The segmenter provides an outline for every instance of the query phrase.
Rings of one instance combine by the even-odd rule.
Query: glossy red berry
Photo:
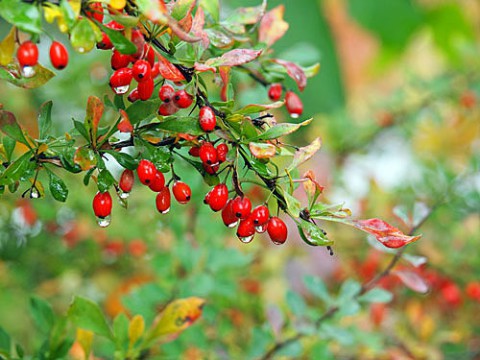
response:
[[[67,66],[69,58],[68,52],[66,48],[62,43],[55,41],[51,43],[51,45],[49,53],[51,62],[54,67],[59,70],[63,69]]]
[[[202,130],[206,132],[210,132],[214,130],[216,125],[216,117],[214,112],[213,109],[208,106],[205,106],[200,109],[199,116],[199,123]]]
[[[145,40],[143,35],[141,31],[137,29],[132,30],[131,41],[137,48],[137,51],[131,56],[135,59],[140,59],[144,54],[144,50]]]
[[[241,220],[238,226],[236,234],[237,236],[242,242],[247,243],[251,242],[255,233],[255,226],[252,219],[250,217],[243,220]]]
[[[111,65],[112,69],[117,70],[123,68],[128,67],[131,59],[130,55],[120,53],[119,51],[115,50],[114,50],[111,57]]]
[[[242,196],[237,196],[233,201],[232,208],[233,206],[233,211],[236,217],[242,220],[246,219],[250,214],[252,205],[251,206],[251,202],[249,198],[245,196],[241,197]]]
[[[210,165],[203,163],[203,167],[206,172],[207,173],[211,175],[215,175],[219,169],[219,165],[218,164],[212,165]]]
[[[239,220],[238,219],[235,215],[235,214],[233,210],[233,200],[228,200],[227,203],[223,209],[221,214],[223,222],[225,226],[232,227],[236,226]]]
[[[107,192],[98,192],[93,199],[93,209],[96,216],[100,218],[104,218],[110,215],[111,214],[112,206],[112,199],[110,194],[107,190]]]
[[[110,39],[106,33],[102,33],[102,40],[98,43],[97,44],[97,48],[105,50],[114,48],[113,47],[113,45]],[[105,24],[105,26],[113,30],[119,31],[123,31],[124,30],[124,26],[114,21],[110,21],[109,23]]]
[[[152,66],[151,73],[151,77],[154,79],[158,77],[160,73],[159,62],[155,62]]]
[[[213,211],[218,211],[222,210],[225,206],[228,200],[228,189],[226,185],[224,184],[218,184],[212,189],[208,198],[208,203],[210,207]]]
[[[151,78],[151,67],[148,61],[144,60],[137,60],[134,64],[132,68],[132,74],[136,81],[140,83],[146,81]]]
[[[133,187],[134,181],[134,174],[132,170],[127,169],[122,172],[119,182],[119,188],[125,193],[130,193]]]
[[[212,190],[210,190],[205,196],[203,201],[205,205],[206,204],[209,204],[211,193],[212,195]]]
[[[163,189],[158,192],[156,199],[156,207],[159,212],[163,214],[165,214],[169,212],[171,204],[171,198],[170,191],[168,187],[164,187]]]
[[[159,90],[159,98],[164,102],[170,102],[175,93],[175,92],[174,88],[170,85],[168,84],[164,84]]]
[[[143,55],[145,59],[150,65],[152,70],[155,64],[155,52],[153,48],[149,45],[148,44],[144,44],[144,48]]]
[[[174,95],[173,97],[173,101],[177,107],[182,108],[186,108],[190,107],[193,101],[193,97],[184,90],[178,90]]]
[[[157,192],[161,191],[165,186],[165,178],[163,174],[163,173],[157,170],[153,181],[149,184],[149,187],[152,191]]]
[[[140,99],[137,88],[136,88],[131,91],[132,92],[128,95],[127,99],[132,103]]]
[[[277,101],[280,100],[283,91],[282,86],[280,83],[273,83],[269,88],[268,94],[269,98],[273,101]]]
[[[110,78],[109,84],[112,89],[116,94],[121,95],[127,92],[130,84],[132,80],[132,70],[129,68],[122,68],[115,71]]]
[[[218,161],[217,154],[216,150],[211,143],[207,142],[200,147],[199,154],[200,158],[202,162],[208,165],[212,165],[217,163]]]
[[[268,223],[267,227],[267,231],[273,243],[279,245],[279,244],[283,244],[286,240],[287,239],[288,231],[286,225],[280,218],[276,217],[271,217]]]
[[[287,110],[293,118],[297,118],[302,114],[303,110],[303,104],[297,94],[296,94],[292,91],[287,91],[286,94],[285,98],[285,102]]]
[[[185,183],[181,181],[175,181],[172,187],[172,191],[174,196],[178,203],[183,204],[184,204],[188,203],[191,197],[191,190],[188,184]]]
[[[102,4],[101,2],[93,2],[88,4],[88,10],[85,10],[85,12],[86,16],[92,19],[94,19],[101,23],[103,20],[104,16]]]
[[[253,209],[251,216],[255,226],[263,225],[267,223],[269,220],[270,215],[269,212],[268,207],[264,205],[260,205]]]
[[[17,51],[17,58],[19,63],[21,67],[30,67],[35,66],[38,62],[39,53],[37,45],[31,41],[26,41],[20,45]]]
[[[162,116],[168,116],[173,114],[177,112],[178,108],[172,103],[174,102],[166,102],[162,104],[161,104],[158,110],[158,114]]]
[[[189,154],[192,156],[197,157],[199,157],[199,153],[200,147],[196,146],[192,146],[189,150]]]
[[[153,93],[154,87],[154,82],[152,78],[149,78],[144,81],[140,82],[137,87],[140,100],[145,101],[149,99]]]
[[[141,183],[145,185],[150,185],[155,179],[155,175],[156,177],[157,170],[155,166],[151,161],[144,159],[142,159],[139,163],[138,167],[137,168],[137,174]]]
[[[216,147],[217,157],[219,162],[221,163],[225,162],[227,158],[227,154],[229,150],[227,145],[225,143],[221,143]]]

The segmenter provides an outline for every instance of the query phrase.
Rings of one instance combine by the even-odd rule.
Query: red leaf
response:
[[[89,96],[87,104],[87,108],[85,120],[85,124],[86,128],[89,133],[92,144],[96,145],[98,125],[102,116],[104,109],[104,105],[102,101],[98,97],[94,96]]]
[[[396,270],[392,272],[410,289],[419,293],[427,293],[429,290],[429,286],[427,282],[417,273],[409,270]]]
[[[244,64],[252,61],[259,57],[263,50],[243,49],[236,49],[229,51],[224,54],[220,57],[210,59],[206,61],[205,65],[212,66],[236,66]]]
[[[206,50],[209,46],[209,42],[210,43],[207,33],[203,30],[205,22],[205,15],[202,7],[199,7],[196,12],[192,23],[191,32],[197,37],[201,39],[201,44]]]
[[[354,222],[354,226],[361,230],[371,234],[375,236],[377,240],[385,246],[389,248],[399,248],[404,246],[410,243],[418,240],[422,236],[410,236],[406,235],[396,228],[387,223],[380,219],[374,218],[375,219],[362,220],[358,220]]]
[[[285,34],[289,27],[288,23],[283,20],[284,11],[285,11],[284,5],[279,5],[265,14],[260,23],[259,32],[259,42],[262,42],[270,46],[280,39]]]
[[[272,61],[282,66],[286,69],[288,74],[297,84],[300,91],[303,91],[307,84],[307,78],[305,73],[303,69],[298,65],[292,62],[290,62],[278,59],[275,59]]]
[[[158,56],[159,70],[160,75],[167,80],[170,80],[175,82],[180,81],[184,81],[185,79],[182,73],[169,61],[164,57],[161,55],[157,53]]]
[[[222,101],[227,101],[227,94],[229,81],[230,75],[230,71],[231,67],[225,66],[221,66],[220,68],[219,66],[219,71],[223,84],[220,95]]]
[[[181,29],[187,33],[191,31],[193,20],[193,18],[190,11],[184,18],[178,21],[178,24]]]
[[[195,62],[194,69],[199,72],[203,72],[210,71],[214,73],[216,72],[216,68],[211,66],[209,66],[204,64],[196,63]]]
[[[120,122],[118,123],[117,127],[120,132],[126,133],[130,133],[133,131],[133,127],[132,124],[131,124],[127,114],[123,109],[120,109],[120,113],[122,118]]]

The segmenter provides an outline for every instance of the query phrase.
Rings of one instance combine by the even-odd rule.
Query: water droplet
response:
[[[283,243],[284,242],[280,242],[272,240],[273,244],[278,245],[282,245]]]
[[[239,222],[239,220],[238,220],[230,224],[228,224],[229,229],[230,228],[232,228],[236,227]]]
[[[97,217],[97,222],[100,227],[104,228],[110,225],[111,221],[111,217],[109,216],[105,217]]]
[[[252,236],[242,237],[238,237],[240,241],[242,241],[244,243],[249,243],[253,240],[254,236],[255,235],[250,235]]]
[[[81,47],[77,47],[79,48],[76,48],[76,51],[80,53],[84,53],[85,52],[85,48]]]
[[[40,195],[37,189],[36,188],[32,188],[30,192],[30,198],[33,199],[37,199],[41,196]]]
[[[30,78],[34,76],[36,72],[35,71],[34,67],[28,66],[26,66],[22,68],[22,73],[25,78]]]
[[[265,225],[260,225],[255,227],[256,232],[260,233],[264,233],[265,232],[267,228],[267,224],[263,224]]]
[[[125,94],[129,89],[129,85],[123,85],[125,86],[114,87],[113,90],[117,95]]]
[[[167,214],[170,210],[170,206],[169,208],[165,210],[160,212],[162,214]]]
[[[121,192],[120,194],[120,198],[125,200],[126,198],[127,200],[130,195],[130,193],[128,192]]]
[[[299,118],[299,114],[294,113],[290,115],[292,116],[291,117],[295,119],[298,118]]]

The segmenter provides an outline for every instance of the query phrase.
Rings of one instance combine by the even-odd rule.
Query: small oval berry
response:
[[[199,154],[200,147],[196,146],[192,146],[189,150],[189,154],[192,156],[197,157],[201,156]]]
[[[215,175],[219,169],[219,165],[218,164],[212,165],[210,165],[203,163],[203,167],[206,172],[207,173],[211,175]]]
[[[132,80],[132,70],[129,68],[122,68],[115,71],[110,78],[110,83],[109,81],[110,86],[115,93],[120,95],[126,93]]]
[[[107,192],[99,192],[94,196],[93,201],[93,209],[96,216],[100,218],[104,218],[110,215],[111,214],[112,206],[112,199],[110,194],[107,190]]]
[[[279,245],[279,244],[283,244],[286,240],[287,238],[288,232],[287,228],[285,224],[280,218],[276,217],[271,217],[267,225],[267,231],[273,243]]]
[[[251,216],[254,222],[255,226],[262,225],[266,224],[269,220],[269,215],[270,217],[269,211],[267,206],[263,205],[260,205],[253,209]]]
[[[171,203],[171,198],[170,191],[168,187],[164,187],[163,189],[159,191],[156,197],[156,207],[159,212],[163,214],[167,214],[170,209]]]
[[[205,196],[203,201],[205,205],[206,204],[209,204],[211,193],[212,195],[212,190],[210,190]]]
[[[245,196],[241,197],[242,196],[237,196],[233,201],[232,207],[236,217],[242,220],[246,219],[250,214],[252,205],[251,206],[251,202],[249,198]]]
[[[226,185],[224,184],[217,184],[211,191],[211,193],[208,198],[208,203],[211,209],[216,212],[222,210],[225,206],[228,200],[228,189]]]
[[[188,203],[191,197],[191,190],[188,184],[185,183],[181,181],[175,181],[172,187],[172,191],[177,202],[181,204],[185,204]]]
[[[137,87],[140,100],[145,101],[149,99],[152,95],[154,90],[154,80],[151,78],[149,78],[144,81],[140,82]]]
[[[144,47],[145,41],[144,37],[142,33],[139,29],[135,29],[132,31],[131,38],[131,42],[136,46],[137,50],[132,56],[135,59],[141,59],[144,54]]]
[[[174,88],[169,84],[164,84],[159,90],[159,97],[163,102],[167,102],[171,101],[173,96],[174,96],[175,92]]]
[[[228,200],[226,205],[225,206],[222,210],[221,217],[222,215],[222,220],[225,226],[230,227],[235,227],[239,220],[235,215],[235,214],[233,210],[233,200]]]
[[[134,181],[134,174],[132,170],[127,169],[122,172],[119,182],[119,188],[125,193],[130,193],[133,187]]]
[[[134,102],[140,99],[137,87],[130,92],[130,93],[127,98],[128,100],[129,101],[133,103]]]
[[[250,217],[248,218],[240,221],[239,225],[238,226],[236,234],[237,236],[242,242],[247,243],[251,241],[252,240],[255,233],[255,226],[252,219]]]
[[[216,125],[216,117],[214,112],[213,109],[208,106],[205,106],[200,109],[199,116],[199,123],[202,130],[206,132],[210,132],[214,130]]]
[[[297,94],[296,94],[292,91],[287,91],[286,94],[285,98],[285,102],[287,110],[293,118],[298,118],[303,112],[303,104]]]
[[[225,143],[221,143],[216,147],[217,157],[219,162],[222,163],[226,161],[228,152],[229,151],[228,147]]]
[[[151,77],[154,79],[158,77],[160,73],[159,62],[155,62],[152,67],[151,72]]]
[[[37,45],[31,41],[26,41],[20,45],[17,51],[17,58],[19,63],[21,67],[30,67],[35,66],[38,62],[39,53]]]
[[[59,70],[63,69],[67,66],[69,58],[68,52],[66,48],[62,43],[55,41],[51,43],[51,45],[49,53],[51,62],[54,67]]]
[[[273,101],[277,101],[280,100],[283,91],[282,86],[280,83],[273,83],[269,88],[268,94],[269,98]]]
[[[97,20],[98,22],[102,23],[104,18],[104,14],[102,4],[101,2],[93,2],[88,4],[88,10],[85,10],[85,13],[88,18]]]
[[[199,155],[202,162],[208,165],[212,165],[217,163],[218,161],[217,154],[216,150],[211,143],[207,142],[201,145],[199,152]]]
[[[149,184],[149,187],[152,191],[157,192],[161,191],[165,186],[165,178],[163,174],[163,173],[157,170],[153,181]]]
[[[151,66],[148,61],[144,60],[137,60],[134,64],[132,68],[132,74],[136,81],[140,83],[146,81],[151,78]]]
[[[110,61],[111,65],[111,66],[113,70],[117,70],[123,68],[128,67],[131,59],[130,55],[123,54],[116,50],[113,51]]]
[[[149,45],[148,44],[144,44],[144,50],[143,55],[145,59],[150,65],[153,71],[153,68],[155,64],[155,52],[153,48]],[[153,75],[152,77],[154,77]]]
[[[172,103],[174,102],[166,102],[161,104],[158,110],[158,114],[162,116],[168,116],[173,114],[177,112],[178,110],[178,108]]]
[[[178,90],[174,95],[173,97],[173,101],[177,107],[182,108],[186,108],[190,107],[193,102],[193,97],[184,90]]]
[[[149,185],[150,184],[155,180],[155,175],[156,177],[157,170],[155,166],[151,161],[144,159],[142,159],[139,163],[138,167],[137,168],[137,174],[141,183],[145,185]]]

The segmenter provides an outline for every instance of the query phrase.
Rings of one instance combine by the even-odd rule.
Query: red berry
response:
[[[112,206],[112,199],[110,194],[107,190],[107,192],[98,192],[93,199],[93,209],[96,216],[100,218],[104,218],[110,215],[111,214]]]
[[[153,93],[154,87],[154,82],[152,78],[149,78],[144,81],[140,82],[137,87],[140,100],[145,101],[149,99]]]
[[[255,226],[259,226],[266,224],[269,220],[269,215],[270,217],[269,211],[267,206],[263,205],[260,205],[253,209],[251,216]]]
[[[131,59],[130,55],[123,54],[116,50],[114,50],[111,57],[111,65],[112,69],[117,70],[121,68],[124,68],[129,66],[130,60]]]
[[[210,207],[213,211],[219,211],[223,209],[226,204],[228,200],[228,189],[226,185],[224,184],[218,184],[212,189],[208,198],[208,203]]]
[[[454,283],[450,281],[448,281],[440,290],[443,297],[443,298],[447,304],[454,307],[458,306],[462,303],[462,299],[460,290],[458,286]]]
[[[200,147],[199,154],[201,160],[204,164],[211,165],[216,164],[218,161],[217,154],[216,150],[211,143],[207,142]]]
[[[119,182],[119,188],[125,193],[130,193],[133,187],[134,181],[134,174],[132,170],[127,169],[122,172]]]
[[[203,201],[205,205],[206,204],[209,204],[211,193],[212,195],[212,190],[210,190],[205,196]]]
[[[38,61],[39,54],[37,45],[31,41],[26,41],[20,45],[17,51],[17,58],[19,63],[22,68],[27,66],[31,67],[36,65]]]
[[[153,48],[149,45],[148,44],[144,44],[144,50],[143,55],[145,59],[150,65],[152,70],[155,64],[155,52]],[[153,75],[152,77],[154,77]]]
[[[50,52],[50,59],[52,64],[55,68],[59,70],[63,69],[67,66],[69,58],[68,52],[66,48],[62,43],[55,41],[51,43]]]
[[[131,56],[135,59],[139,59],[143,56],[144,52],[144,48],[145,40],[143,35],[140,30],[136,29],[132,31],[131,40],[131,42],[137,47],[137,51]]]
[[[132,74],[136,81],[140,83],[149,79],[151,79],[151,67],[147,60],[137,60],[134,64],[132,68]]]
[[[158,114],[162,116],[168,116],[174,114],[178,110],[176,106],[172,103],[174,102],[166,102],[162,104],[161,104],[158,110]]]
[[[163,214],[167,214],[170,209],[171,201],[171,197],[170,192],[168,187],[164,187],[163,189],[158,192],[156,199],[156,207],[159,212]]]
[[[466,291],[467,296],[476,301],[480,302],[480,282],[476,281],[478,282],[470,282],[467,284]]]
[[[227,154],[229,150],[227,145],[224,143],[222,143],[218,145],[216,149],[218,161],[221,163],[225,162],[227,158]]]
[[[151,77],[155,79],[156,78],[157,78],[160,72],[159,67],[159,62],[155,62],[153,66],[152,65],[151,73]]]
[[[162,172],[161,172],[157,170],[155,176],[154,180],[150,183],[149,187],[152,191],[157,192],[161,191],[165,186],[165,178]]]
[[[269,98],[273,101],[277,101],[280,100],[283,91],[282,86],[280,83],[271,84],[268,93]]]
[[[122,68],[115,71],[110,78],[110,83],[109,81],[110,86],[115,93],[120,95],[126,93],[132,80],[132,70],[129,68]]]
[[[211,175],[215,175],[219,169],[219,165],[218,164],[212,165],[210,165],[203,163],[203,167],[206,172],[207,173]]]
[[[151,161],[144,159],[142,159],[139,163],[138,167],[137,168],[137,174],[141,183],[145,185],[149,185],[150,184],[155,180],[155,175],[156,177],[157,170],[155,166]]]
[[[173,95],[173,100],[176,106],[180,108],[189,108],[193,101],[193,97],[184,90],[179,90]]]
[[[236,234],[239,239],[243,242],[247,243],[251,241],[252,240],[255,233],[255,226],[252,219],[250,217],[248,218],[240,221]]]
[[[110,39],[106,33],[102,33],[102,40],[98,42],[97,43],[96,47],[99,49],[104,50],[108,50],[113,48],[113,45]]]
[[[174,96],[175,91],[173,87],[171,85],[167,84],[164,84],[159,90],[159,97],[163,102],[167,102],[171,101],[173,96]]]
[[[221,212],[223,222],[225,226],[232,227],[236,226],[239,220],[238,219],[235,215],[234,211],[233,210],[233,200],[228,200],[227,204],[225,206],[222,210],[222,214]]]
[[[236,217],[242,220],[246,219],[250,214],[252,205],[250,200],[248,197],[244,196],[243,197],[237,196],[233,201],[232,208],[233,206],[233,211]]]
[[[216,117],[214,112],[213,109],[208,106],[205,106],[200,109],[199,116],[199,123],[202,130],[206,132],[210,132],[214,130],[216,125]]]
[[[197,157],[199,157],[199,153],[200,147],[196,146],[192,146],[189,150],[189,154],[192,156]]]
[[[287,91],[286,94],[285,98],[286,106],[287,110],[293,118],[297,118],[302,114],[303,110],[303,104],[299,97],[292,91]]]
[[[140,99],[138,91],[138,89],[136,88],[132,90],[130,94],[129,94],[127,99],[132,103]]]
[[[273,243],[278,244],[276,245],[282,244],[286,241],[288,233],[288,232],[287,228],[285,224],[280,218],[276,217],[271,217],[268,223],[267,227],[267,231]]]
[[[178,203],[183,204],[184,204],[188,203],[191,197],[191,190],[188,184],[185,183],[181,181],[175,181],[172,187],[172,189],[174,196]]]
[[[88,18],[94,19],[101,23],[102,22],[104,17],[103,8],[101,2],[94,2],[87,5],[89,10],[85,10],[85,13]]]

